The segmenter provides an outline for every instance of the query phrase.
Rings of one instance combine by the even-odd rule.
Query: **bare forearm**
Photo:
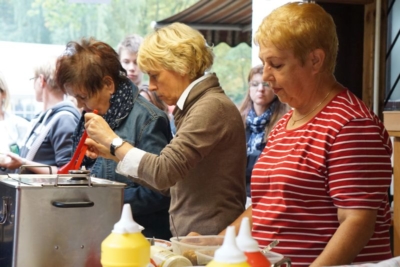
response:
[[[25,168],[34,173],[39,174],[50,174],[49,166],[51,170],[52,175],[53,174],[57,174],[58,170],[59,169],[55,166],[50,166],[46,165],[31,161],[25,160],[24,162]],[[28,165],[32,165],[36,167],[31,167]],[[40,167],[37,167],[38,166]]]
[[[15,170],[22,167],[34,173],[41,174],[50,174],[49,166],[23,158],[16,154],[12,153],[8,153],[7,156],[9,157],[9,161],[1,166],[11,170]],[[50,168],[52,172],[52,174],[56,174],[58,170],[59,169],[55,166],[50,166]],[[36,167],[31,167],[31,166],[35,166]]]
[[[376,211],[369,211],[366,210],[357,216],[351,216],[346,218],[341,224],[321,254],[310,266],[313,267],[321,266],[344,265],[351,264],[356,257],[369,241],[374,232],[376,216]]]
[[[124,159],[124,158],[129,151],[133,148],[135,148],[132,145],[126,142],[115,152],[116,157],[113,158],[114,161],[118,162]]]
[[[236,235],[237,233],[238,235],[238,230],[239,232],[241,222],[244,217],[249,217],[250,227],[252,227],[252,208],[250,205],[231,225],[231,226],[235,226]],[[225,230],[218,234],[221,235],[225,235]]]

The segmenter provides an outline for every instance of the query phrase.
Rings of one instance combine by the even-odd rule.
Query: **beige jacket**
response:
[[[170,213],[173,217],[179,235],[186,235],[192,231],[205,235],[217,234],[223,230],[243,212],[246,198],[245,185],[246,148],[243,124],[238,110],[234,104],[225,94],[221,88],[217,77],[213,75],[194,86],[185,103],[184,110],[175,109],[174,116],[177,129],[176,136],[161,152],[160,156],[149,153],[145,154],[140,163],[138,171],[139,179],[159,190],[164,190],[170,188],[171,198]],[[175,230],[171,229],[172,234],[176,235]]]

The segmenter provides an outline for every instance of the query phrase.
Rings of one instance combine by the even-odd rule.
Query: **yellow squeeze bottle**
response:
[[[226,232],[223,244],[220,248],[216,250],[214,256],[213,260],[206,265],[208,267],[252,267],[247,263],[247,259],[245,255],[238,247],[236,243],[235,234],[235,226],[228,226]]]
[[[150,244],[141,232],[143,228],[133,220],[130,204],[125,204],[122,211],[121,218],[114,226],[112,233],[101,243],[101,263],[103,267],[147,267],[150,262]]]

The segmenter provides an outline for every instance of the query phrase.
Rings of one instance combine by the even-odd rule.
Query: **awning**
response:
[[[252,0],[200,0],[195,4],[183,11],[168,18],[156,22],[153,27],[158,28],[176,22],[181,22],[199,30],[205,37],[209,45],[217,45],[222,42],[224,42],[233,47],[241,43],[247,43],[250,47],[252,44]],[[372,3],[375,0],[318,0],[314,2],[321,3],[363,4]]]
[[[155,23],[154,28],[158,28],[176,22],[181,22],[199,30],[205,37],[209,45],[213,45],[215,46],[222,42],[224,42],[233,47],[243,42],[251,46],[252,40],[252,0],[200,0],[199,2],[177,14],[162,20]]]

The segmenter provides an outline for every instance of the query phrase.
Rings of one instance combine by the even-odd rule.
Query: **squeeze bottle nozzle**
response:
[[[244,252],[254,252],[259,251],[259,246],[257,241],[251,236],[251,233],[249,219],[250,218],[244,217],[241,222],[240,228],[237,238],[236,236],[236,241],[239,248],[241,250]]]
[[[131,209],[130,204],[124,204],[120,220],[116,223],[114,225],[114,229],[113,227],[112,233],[117,233],[121,234],[126,233],[136,233],[141,232],[144,228],[140,225],[136,223],[133,219],[132,213]]]
[[[271,264],[265,255],[260,251],[258,243],[252,236],[251,233],[249,218],[244,217],[241,222],[239,233],[236,239],[237,244],[241,251],[243,251],[247,258],[247,262],[253,267],[259,267],[270,266]]]
[[[224,241],[221,247],[216,250],[212,261],[205,266],[210,267],[251,267],[246,261],[247,259],[244,253],[240,250],[236,244],[235,233],[235,226],[228,226],[225,235]]]

